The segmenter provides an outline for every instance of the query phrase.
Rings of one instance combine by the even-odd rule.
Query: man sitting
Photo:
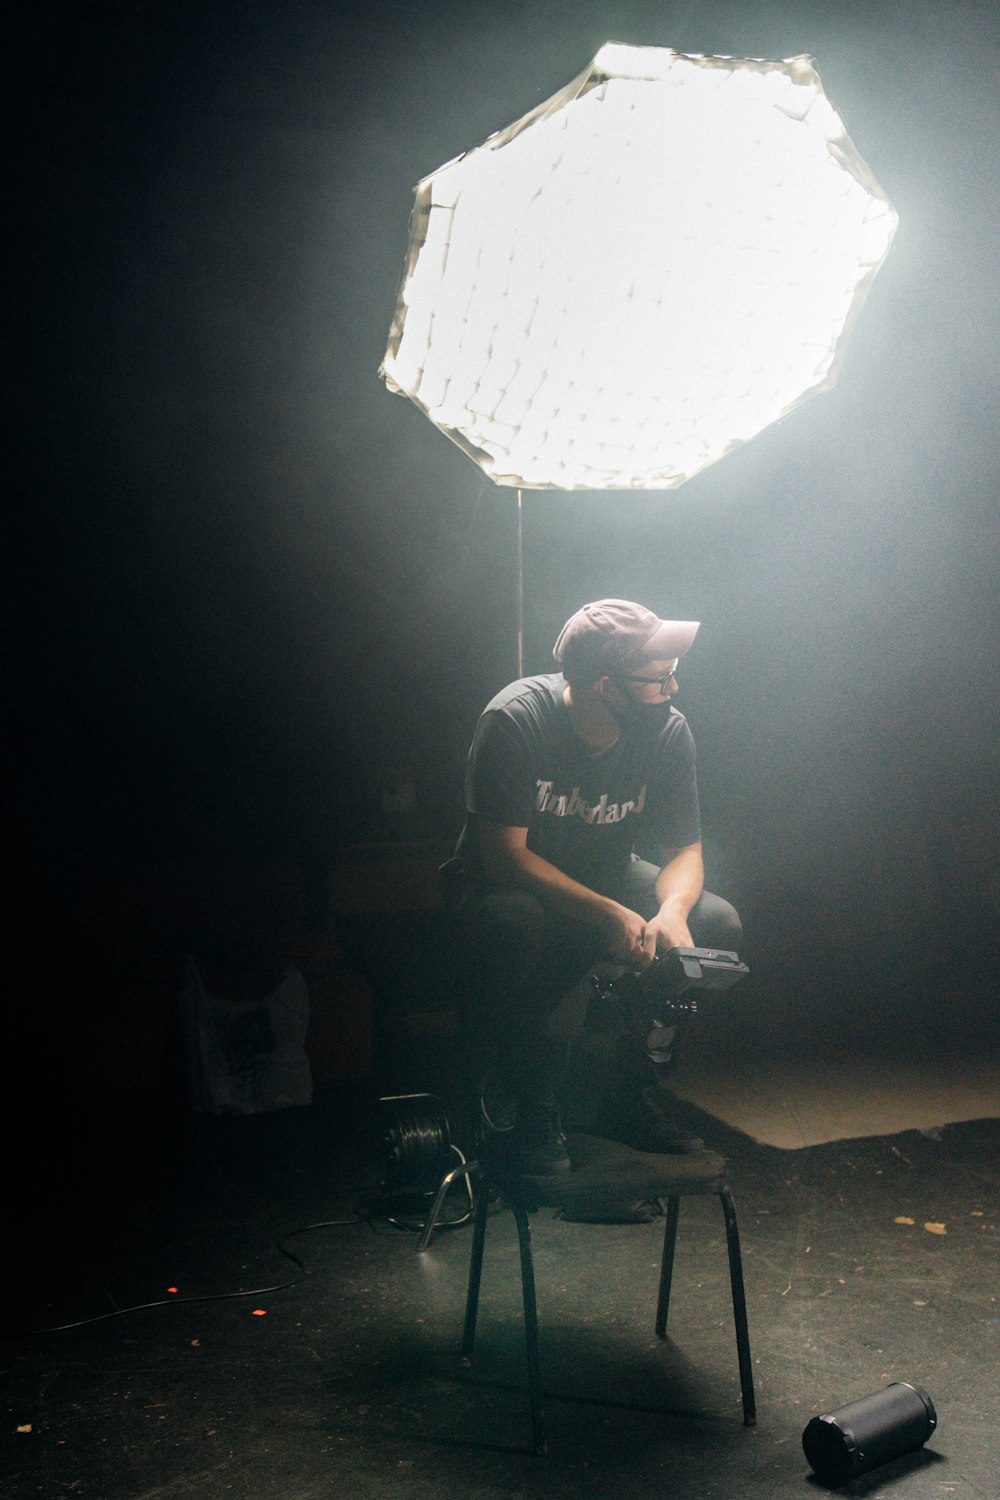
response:
[[[738,949],[742,928],[732,905],[704,890],[694,742],[685,717],[672,706],[679,661],[695,639],[699,623],[667,620],[631,601],[607,599],[585,605],[567,621],[553,649],[558,672],[514,681],[491,700],[479,719],[470,751],[466,779],[467,818],[452,860],[441,871],[445,900],[460,916],[471,983],[465,1042],[480,1072],[490,1071],[496,1091],[511,1099],[513,1127],[502,1139],[505,1167],[522,1175],[543,1176],[570,1170],[557,1102],[567,1057],[566,1002],[598,959],[643,967],[675,944]],[[669,1125],[654,1086],[645,1096],[651,1122],[660,1122],[653,1149],[700,1149]]]

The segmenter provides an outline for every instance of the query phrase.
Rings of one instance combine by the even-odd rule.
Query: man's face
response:
[[[614,680],[622,684],[623,688],[639,703],[661,703],[670,699],[677,690],[676,672],[678,668],[678,658],[655,660],[641,664],[630,673],[618,674]]]
[[[625,728],[654,727],[665,721],[669,713],[670,701],[677,689],[676,672],[678,663],[675,659],[655,659],[638,665],[630,672],[619,672],[602,680],[604,701]]]

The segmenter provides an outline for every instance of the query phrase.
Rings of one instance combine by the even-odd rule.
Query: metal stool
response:
[[[529,1213],[542,1206],[560,1208],[569,1216],[595,1219],[606,1213],[615,1202],[666,1199],[666,1214],[655,1328],[656,1335],[665,1338],[681,1197],[688,1194],[715,1195],[721,1200],[725,1223],[744,1420],[749,1427],[757,1423],[739,1237],[733,1198],[726,1181],[726,1160],[712,1152],[674,1156],[643,1153],[611,1141],[584,1135],[570,1135],[568,1142],[573,1171],[543,1183],[494,1177],[481,1162],[468,1162],[465,1171],[478,1175],[462,1352],[470,1361],[473,1354],[490,1199],[498,1194],[514,1216],[519,1240],[526,1348],[534,1453],[546,1452],[536,1296]]]

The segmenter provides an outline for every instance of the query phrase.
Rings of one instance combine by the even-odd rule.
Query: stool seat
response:
[[[567,1145],[572,1171],[542,1178],[525,1178],[493,1171],[487,1161],[480,1159],[480,1172],[508,1202],[522,1204],[529,1212],[541,1206],[563,1210],[563,1217],[579,1221],[636,1218],[639,1206],[677,1195],[718,1193],[724,1184],[727,1164],[722,1156],[709,1151],[686,1154],[664,1154],[641,1151],[618,1142],[586,1134],[568,1134]]]
[[[478,1178],[462,1348],[463,1356],[470,1361],[473,1354],[490,1201],[497,1198],[513,1213],[519,1240],[525,1336],[534,1452],[546,1452],[536,1296],[529,1214],[542,1206],[560,1209],[563,1218],[579,1221],[634,1222],[637,1217],[653,1217],[635,1210],[663,1199],[665,1219],[655,1329],[657,1336],[666,1337],[680,1199],[687,1194],[717,1195],[724,1215],[744,1419],[747,1426],[756,1424],[756,1412],[737,1221],[724,1158],[713,1152],[671,1155],[643,1152],[607,1139],[581,1134],[567,1137],[571,1171],[543,1178],[527,1178],[492,1172],[488,1159],[467,1163],[449,1173],[446,1182],[460,1173]]]

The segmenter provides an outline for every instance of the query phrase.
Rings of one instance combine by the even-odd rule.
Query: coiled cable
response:
[[[430,1198],[436,1192],[444,1176],[458,1163],[464,1166],[466,1158],[452,1142],[449,1117],[441,1100],[431,1093],[416,1093],[381,1097],[383,1159],[380,1185],[383,1195],[382,1217],[397,1227],[416,1230],[421,1227],[419,1211],[409,1214],[402,1212],[403,1204],[392,1201],[416,1197]],[[454,1228],[469,1221],[473,1205],[472,1190],[465,1178],[468,1206],[460,1217],[440,1224],[439,1228]]]

